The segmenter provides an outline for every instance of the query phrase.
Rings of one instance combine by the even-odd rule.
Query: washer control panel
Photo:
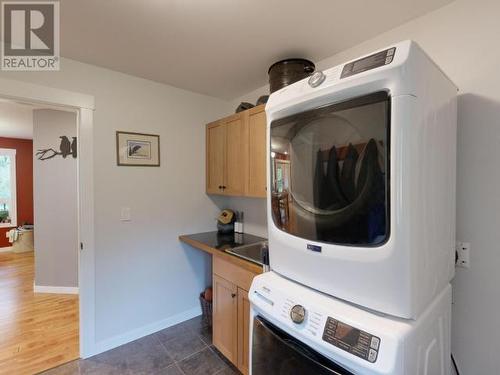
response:
[[[326,342],[354,355],[373,363],[377,360],[379,350],[381,342],[380,338],[346,324],[331,317],[328,317],[325,326],[322,339]]]
[[[344,65],[340,78],[341,79],[379,67],[389,64],[393,61],[396,49],[395,47],[391,48],[357,60]]]

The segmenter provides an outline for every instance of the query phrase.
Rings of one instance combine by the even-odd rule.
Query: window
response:
[[[17,226],[16,192],[16,150],[12,149],[4,149],[0,148],[0,227],[13,227]]]

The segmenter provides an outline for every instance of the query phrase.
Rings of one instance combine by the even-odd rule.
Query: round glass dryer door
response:
[[[271,125],[271,185],[272,214],[275,225],[286,232],[306,239],[329,243],[357,246],[376,246],[387,240],[389,233],[389,158],[390,98],[386,92],[378,92],[366,96],[313,109],[273,121]]]

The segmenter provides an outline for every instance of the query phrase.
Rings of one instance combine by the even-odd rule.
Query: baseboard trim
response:
[[[4,247],[0,248],[0,253],[11,252],[12,252],[12,246],[8,246],[10,247]]]
[[[196,307],[185,311],[170,317],[144,326],[116,336],[97,342],[92,353],[89,353],[85,358],[110,350],[143,337],[193,318],[197,316],[201,315],[201,306]]]
[[[77,287],[68,287],[52,286],[48,286],[34,285],[34,292],[37,293],[44,293],[65,294],[79,294],[79,288]]]

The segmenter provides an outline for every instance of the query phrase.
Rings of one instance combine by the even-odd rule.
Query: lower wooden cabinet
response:
[[[255,274],[223,260],[214,257],[213,272],[213,343],[216,348],[240,370],[245,375],[249,373],[249,344],[250,302],[248,298],[248,290]]]
[[[249,341],[250,337],[249,335],[250,313],[250,302],[248,298],[248,292],[238,287],[238,302],[237,304],[238,320],[237,324],[238,328],[238,349],[237,368],[244,374],[249,374]]]
[[[237,286],[217,275],[213,275],[213,289],[214,293],[213,306],[213,344],[224,356],[234,363],[237,361],[238,355],[237,351],[238,347],[237,324],[237,301],[238,303],[237,294],[238,290]]]

